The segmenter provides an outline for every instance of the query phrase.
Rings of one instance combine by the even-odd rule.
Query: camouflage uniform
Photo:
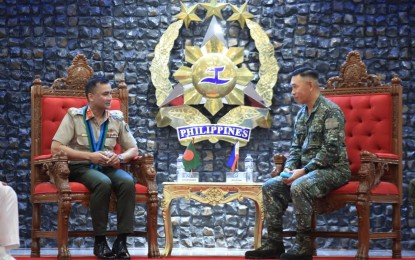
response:
[[[282,217],[290,201],[293,201],[294,211],[296,217],[298,234],[311,232],[311,218],[313,211],[313,202],[315,198],[319,198],[324,196],[332,190],[341,186],[348,182],[351,173],[350,172],[345,143],[345,135],[344,131],[345,121],[343,113],[337,105],[320,95],[316,101],[310,115],[308,115],[307,107],[305,104],[297,114],[294,129],[294,134],[288,158],[284,167],[292,170],[306,167],[309,172],[297,179],[289,186],[285,185],[280,176],[275,177],[265,182],[262,189],[265,209],[265,217],[268,225],[269,237],[271,241],[282,241],[281,231],[282,229]]]
[[[103,167],[96,169],[90,167],[91,162],[87,161],[69,161],[70,172],[69,180],[83,183],[91,192],[90,205],[93,228],[96,236],[101,236],[106,234],[108,218],[110,194],[115,190],[118,200],[124,203],[117,203],[117,229],[118,233],[129,233],[133,232],[135,199],[135,184],[131,175],[123,170],[112,167]],[[117,142],[125,150],[136,146],[136,141],[130,132],[127,125],[124,121],[122,112],[117,110],[107,110],[105,116],[105,120],[98,125],[91,110],[83,108],[70,108],[61,123],[53,139],[75,150],[79,151],[90,152],[87,130],[84,120],[84,110],[86,114],[86,120],[90,120],[95,139],[100,136],[100,128],[103,123],[108,120],[108,129],[105,141],[104,148],[107,151],[113,151]]]

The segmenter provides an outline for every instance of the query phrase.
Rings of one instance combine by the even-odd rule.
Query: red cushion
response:
[[[47,96],[42,98],[42,111],[41,109],[42,117],[41,121],[42,126],[41,135],[42,138],[41,143],[41,154],[50,154],[52,150],[50,150],[52,139],[56,132],[61,122],[67,111],[71,107],[80,107],[85,106],[87,102],[86,98],[82,97],[49,97]],[[119,99],[112,99],[111,109],[120,110],[121,106],[121,103]]]
[[[44,194],[57,193],[57,189],[50,183],[47,182],[36,185],[34,192],[34,194]],[[72,192],[77,193],[89,193],[89,191],[86,187],[86,186],[81,183],[77,182],[69,182],[69,186],[70,186]],[[148,190],[147,187],[144,186],[140,184],[135,184],[136,192],[136,193],[141,194],[146,194]]]
[[[51,183],[45,182],[35,186],[34,194],[44,194],[57,193],[57,190]],[[77,193],[89,193],[89,191],[86,187],[86,186],[78,182],[69,182],[69,185],[72,192]]]
[[[399,156],[397,154],[381,153],[374,153],[381,158],[388,159],[399,159]]]
[[[136,183],[135,186],[137,195],[138,194],[146,194],[148,191],[147,187],[143,185],[139,184]]]
[[[345,129],[347,150],[352,174],[356,174],[360,168],[360,152],[364,150],[374,153],[379,153],[392,154],[392,97],[388,94],[380,94],[360,95],[356,95],[338,96],[328,96],[326,97],[336,103],[342,110],[346,119],[346,124]]]
[[[390,194],[397,195],[399,194],[398,187],[395,185],[391,183],[387,182],[380,182],[379,185],[378,185],[371,190],[371,194],[385,194],[383,195]],[[357,193],[358,186],[358,182],[356,181],[352,181],[337,189],[332,191],[328,196],[338,194],[353,194]]]
[[[52,154],[46,154],[44,155],[36,156],[32,159],[35,160],[50,159],[52,156]]]

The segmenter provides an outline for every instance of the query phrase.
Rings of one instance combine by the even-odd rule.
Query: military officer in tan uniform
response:
[[[70,108],[62,121],[60,126],[53,139],[51,147],[52,153],[65,152],[70,160],[69,164],[70,172],[69,180],[83,183],[91,191],[90,206],[93,227],[95,235],[94,254],[101,259],[129,259],[130,255],[127,249],[126,242],[127,235],[133,231],[135,199],[135,184],[131,175],[123,170],[115,168],[120,162],[128,161],[138,155],[138,149],[135,140],[124,121],[122,112],[117,110],[110,110],[112,95],[111,87],[107,79],[102,77],[94,77],[87,82],[85,91],[88,102],[87,106],[80,108]],[[106,240],[110,195],[113,190],[116,194],[117,200],[123,202],[117,204],[117,229],[118,235],[111,251]],[[123,150],[120,154],[113,153],[116,143],[120,144]]]
[[[314,200],[324,196],[333,190],[347,183],[351,175],[350,171],[345,142],[345,119],[342,111],[337,105],[321,95],[318,82],[318,72],[310,68],[304,67],[298,69],[291,73],[291,92],[296,102],[302,105],[295,119],[294,132],[288,158],[285,164],[284,171],[278,176],[268,180],[262,186],[265,216],[267,222],[268,234],[268,241],[258,249],[246,252],[245,257],[249,259],[260,259],[268,258],[286,260],[312,260],[313,250],[312,241],[310,235]],[[282,218],[290,200],[292,202],[296,219],[297,232],[295,242],[291,248],[285,252],[282,234]]]

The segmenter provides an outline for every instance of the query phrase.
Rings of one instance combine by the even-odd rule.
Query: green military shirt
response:
[[[301,108],[296,117],[294,128],[294,133],[288,159],[285,164],[285,168],[294,169],[306,168],[310,171],[327,168],[333,168],[342,172],[350,172],[345,142],[345,120],[344,115],[340,108],[334,103],[320,95],[317,99],[310,115],[308,113],[306,104]]]
[[[90,120],[96,142],[100,135],[101,124],[102,124],[107,120],[109,120],[108,129],[104,146],[105,151],[113,151],[117,142],[124,150],[135,147],[136,141],[129,130],[128,126],[124,121],[122,112],[118,110],[107,110],[105,116],[105,120],[98,125],[91,110],[88,108],[86,111],[86,120]],[[75,150],[88,152],[91,151],[88,139],[87,130],[84,120],[83,114],[84,114],[85,107],[80,108],[72,108],[68,109],[67,113],[63,119],[53,139]]]

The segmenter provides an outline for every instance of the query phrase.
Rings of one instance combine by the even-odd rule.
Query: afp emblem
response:
[[[179,20],[171,24],[164,33],[155,49],[155,55],[150,68],[152,82],[156,89],[157,106],[161,107],[156,118],[158,127],[171,126],[177,130],[180,143],[186,146],[191,138],[196,142],[207,140],[213,143],[222,140],[234,143],[238,140],[243,147],[249,140],[251,130],[258,126],[265,128],[269,128],[271,124],[271,117],[269,111],[273,94],[273,88],[276,84],[279,67],[274,56],[274,49],[268,37],[259,24],[249,19],[255,17],[247,11],[247,2],[240,7],[225,3],[219,3],[215,0],[211,2],[196,4],[188,8],[181,2],[181,12],[176,16]],[[172,75],[176,83],[171,82],[171,74],[169,70],[170,53],[183,25],[188,29],[190,22],[203,22],[195,13],[199,5],[207,10],[204,22],[212,17],[207,31],[201,46],[186,46],[184,51],[187,64],[182,66]],[[238,21],[242,29],[247,25],[250,35],[254,42],[259,55],[258,60],[260,65],[256,76],[244,64],[244,47],[232,47],[228,48],[221,25],[216,18],[223,19],[221,10],[229,5],[234,13],[226,21]],[[211,118],[225,106],[223,105],[237,105],[231,109],[216,122],[211,122]],[[210,116],[204,114],[192,105],[204,105]],[[249,100],[249,105],[245,105],[245,100]],[[251,81],[256,77],[257,83]]]

